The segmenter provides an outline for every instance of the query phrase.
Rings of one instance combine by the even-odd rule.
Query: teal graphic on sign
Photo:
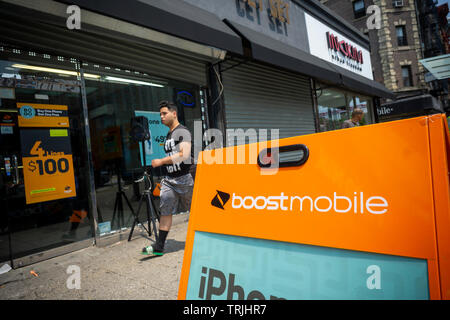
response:
[[[135,113],[136,116],[144,116],[148,119],[149,127],[151,138],[144,143],[146,151],[146,165],[150,166],[152,159],[158,159],[165,157],[164,145],[167,134],[169,130],[168,127],[161,123],[160,114],[159,112],[142,111],[136,110]],[[140,145],[140,152],[142,165],[143,165],[142,148]]]
[[[36,113],[35,109],[31,106],[25,105],[26,106],[22,106],[19,110],[19,112],[22,117],[26,119],[31,119],[35,117]]]
[[[266,299],[321,299],[325,300],[364,299],[390,299],[394,300],[405,299],[429,299],[428,273],[426,260],[306,245],[201,232],[196,232],[195,237],[186,299],[225,299],[229,300]]]

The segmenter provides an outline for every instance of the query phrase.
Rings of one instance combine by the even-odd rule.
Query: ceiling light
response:
[[[75,71],[69,71],[69,70],[50,68],[37,66],[18,64],[13,64],[12,67],[16,68],[32,70],[45,72],[62,74],[75,76],[79,75],[79,73]],[[84,73],[84,77],[89,78],[96,78],[96,79],[100,78],[100,75],[91,74],[87,73]]]
[[[160,87],[164,87],[163,85],[154,83],[141,81],[129,79],[114,77],[110,76],[106,76],[105,79],[106,80],[116,81],[121,82],[128,83],[145,85],[149,86]]]

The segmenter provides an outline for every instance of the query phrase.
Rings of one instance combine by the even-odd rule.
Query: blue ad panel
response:
[[[229,300],[266,299],[320,299],[324,300],[337,299],[341,300],[348,299],[390,299],[394,300],[405,299],[429,299],[428,273],[426,260],[305,245],[201,232],[196,231],[186,299],[225,299]]]
[[[169,128],[161,123],[160,114],[159,112],[142,111],[136,110],[135,113],[136,116],[144,116],[148,119],[150,135],[150,140],[145,141],[146,162],[147,166],[150,166],[153,159],[157,159],[164,158],[166,155],[164,149],[164,145],[165,141]],[[143,166],[142,148],[140,145],[140,152],[141,162]]]

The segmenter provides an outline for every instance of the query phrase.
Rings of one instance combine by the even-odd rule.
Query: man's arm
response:
[[[160,159],[156,159],[152,160],[152,167],[157,167],[170,164],[179,163],[186,160],[190,158],[191,150],[191,142],[181,142],[180,145],[180,152],[177,153],[171,156],[168,156],[164,158]]]

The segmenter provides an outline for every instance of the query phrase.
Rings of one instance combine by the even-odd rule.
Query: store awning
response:
[[[439,80],[448,79],[450,78],[450,54],[444,54],[446,55],[442,55],[425,59],[419,60],[419,61],[434,77],[435,78]]]
[[[160,1],[162,0],[98,0],[94,1],[90,0],[58,0],[61,2],[72,5],[77,5],[81,8],[155,30],[188,40],[241,54],[243,53],[242,42],[239,36],[234,33],[220,18],[209,12],[180,0]]]
[[[296,48],[248,28],[237,23],[225,20],[244,40],[249,42],[251,49],[251,55],[254,59],[304,74],[316,79],[332,83],[363,94],[387,98],[394,98],[393,93],[377,82],[353,73],[314,56],[305,51]]]
[[[379,119],[382,120],[399,117],[416,116],[437,113],[442,113],[444,112],[442,107],[438,100],[434,97],[428,94],[417,96],[402,99],[395,101],[383,104],[381,106],[377,107],[377,111]]]

